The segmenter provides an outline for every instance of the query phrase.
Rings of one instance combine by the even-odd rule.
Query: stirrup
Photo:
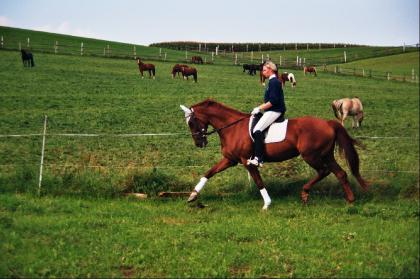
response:
[[[256,158],[255,157],[252,159],[248,159],[247,161],[247,165],[251,165],[259,167],[262,167],[263,166],[263,162],[261,162]]]

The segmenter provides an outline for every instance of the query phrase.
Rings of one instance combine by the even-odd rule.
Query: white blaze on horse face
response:
[[[185,106],[184,105],[180,105],[180,107],[184,112],[187,124],[188,124],[188,123],[190,119],[191,113],[192,115],[192,110],[191,110]]]

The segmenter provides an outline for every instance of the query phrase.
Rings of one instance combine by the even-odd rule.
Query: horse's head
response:
[[[138,65],[139,65],[143,64],[139,56],[138,58],[137,56],[136,61]]]
[[[184,111],[185,115],[186,121],[191,131],[192,136],[195,144],[198,147],[203,148],[208,144],[207,137],[207,133],[208,123],[206,123],[198,118],[196,116],[193,109],[190,109],[182,105],[180,105],[181,109]]]

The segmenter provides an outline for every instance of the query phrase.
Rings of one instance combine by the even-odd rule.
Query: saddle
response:
[[[284,114],[283,114],[278,118],[267,128],[263,131],[263,133],[265,137],[265,143],[271,143],[283,141],[286,135],[288,120],[287,118],[286,120]],[[257,114],[250,117],[249,126],[249,134],[253,142],[254,140],[254,136],[252,131],[262,116],[262,112]]]

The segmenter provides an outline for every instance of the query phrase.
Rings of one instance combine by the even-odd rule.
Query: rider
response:
[[[264,103],[259,106],[254,108],[251,113],[253,115],[257,114],[264,110],[264,114],[253,129],[254,139],[254,156],[252,159],[248,159],[247,165],[262,166],[264,149],[264,136],[263,131],[268,127],[286,111],[286,109],[282,87],[276,75],[277,69],[276,65],[272,61],[267,61],[263,66],[262,74],[263,74],[265,78],[269,78],[268,86],[265,90],[264,99]]]

